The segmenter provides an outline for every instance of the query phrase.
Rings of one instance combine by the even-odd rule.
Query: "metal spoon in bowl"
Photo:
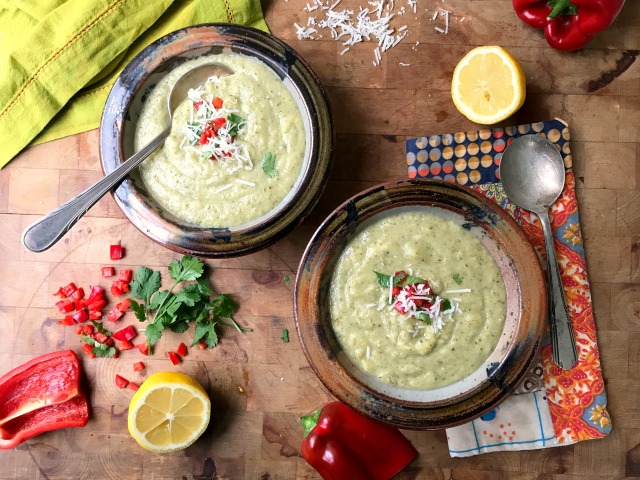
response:
[[[500,175],[505,192],[510,200],[517,205],[538,215],[542,225],[545,239],[549,300],[549,319],[551,326],[553,361],[566,371],[574,366],[578,358],[575,340],[557,262],[548,210],[560,195],[564,187],[565,171],[562,157],[554,145],[545,138],[535,135],[525,135],[514,140],[503,152],[500,167]]]
[[[125,161],[113,171],[89,188],[28,227],[23,234],[22,241],[27,248],[34,252],[41,252],[51,247],[101,198],[111,189],[126,177],[129,173],[154,151],[164,143],[171,130],[171,122],[174,110],[187,98],[189,89],[196,88],[212,76],[222,77],[233,74],[232,70],[222,64],[214,63],[208,63],[193,68],[178,78],[167,96],[167,103],[169,124],[161,133],[148,144]]]

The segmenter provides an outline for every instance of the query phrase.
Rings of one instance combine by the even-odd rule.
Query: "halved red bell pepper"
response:
[[[305,428],[304,439],[302,443],[302,454],[306,461],[326,480],[388,480],[399,472],[415,458],[417,452],[410,442],[396,428],[361,415],[340,402],[331,402],[310,415],[301,417],[301,422]]]
[[[83,427],[87,424],[89,417],[89,411],[87,399],[82,392],[78,392],[74,397],[64,402],[45,406],[16,417],[0,426],[0,449],[11,449],[31,438],[42,433],[63,428],[76,427]]]
[[[575,50],[583,47],[589,43],[595,35],[610,26],[620,12],[624,4],[624,0],[513,0],[513,5],[516,13],[521,20],[537,29],[544,29],[545,37],[549,45],[556,49],[563,50]]]

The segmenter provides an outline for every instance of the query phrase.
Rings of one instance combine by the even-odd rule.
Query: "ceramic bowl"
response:
[[[445,428],[464,423],[492,409],[512,392],[537,360],[546,318],[547,299],[545,285],[539,261],[531,245],[511,217],[492,201],[469,189],[445,182],[416,180],[387,184],[372,188],[353,197],[336,209],[318,228],[307,247],[298,268],[295,291],[295,321],[303,349],[317,376],[336,397],[361,413],[399,427],[418,430]],[[476,236],[494,258],[504,280],[507,293],[506,319],[502,334],[495,349],[481,366],[466,378],[445,387],[429,390],[418,390],[395,387],[386,383],[356,367],[344,353],[332,330],[329,309],[329,288],[335,264],[352,234],[364,223],[383,215],[397,213],[405,210],[418,210],[441,216],[461,225]]]
[[[294,187],[284,200],[265,216],[250,223],[231,228],[200,228],[169,214],[149,195],[136,168],[113,193],[116,202],[132,223],[149,238],[174,251],[205,257],[229,257],[249,253],[265,247],[294,229],[307,215],[316,203],[325,184],[330,165],[333,136],[330,110],[326,95],[318,79],[308,66],[288,45],[268,34],[246,26],[222,24],[205,24],[182,29],[164,36],[140,52],[123,71],[115,83],[107,99],[100,126],[100,151],[103,170],[107,175],[133,153],[134,132],[146,95],[163,76],[186,61],[205,55],[231,51],[258,59],[278,75],[294,98],[302,114],[306,137],[306,151],[302,171]]]

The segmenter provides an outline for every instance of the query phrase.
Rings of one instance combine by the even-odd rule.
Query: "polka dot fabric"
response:
[[[528,134],[534,134],[546,137],[558,148],[564,161],[566,173],[564,192],[550,210],[555,247],[579,352],[579,361],[573,369],[564,371],[553,364],[551,357],[551,346],[547,337],[541,356],[541,366],[545,387],[538,392],[533,384],[525,394],[510,396],[495,415],[500,425],[511,423],[518,426],[515,434],[509,435],[494,431],[493,424],[485,417],[447,431],[451,456],[466,456],[492,451],[529,449],[571,444],[579,441],[605,437],[611,430],[611,421],[606,408],[607,401],[601,369],[585,257],[580,228],[570,147],[570,130],[563,120],[555,119],[550,121],[517,126],[421,137],[406,141],[406,158],[409,178],[440,179],[471,187],[499,204],[517,221],[537,252],[544,269],[544,241],[541,226],[536,216],[518,208],[508,200],[500,182],[500,162],[505,148],[517,137]]]

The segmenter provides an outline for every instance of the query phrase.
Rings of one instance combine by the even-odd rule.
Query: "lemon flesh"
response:
[[[135,394],[130,403],[128,418],[128,426],[130,434],[142,447],[153,452],[164,453],[185,449],[201,436],[209,423],[211,407],[210,401],[205,391],[200,384],[188,375],[177,372],[159,372],[149,377]]]
[[[477,123],[489,125],[494,124],[506,119],[518,110],[524,102],[526,94],[526,82],[524,73],[518,61],[504,48],[496,46],[486,46],[473,49],[459,62],[454,71],[452,83],[452,98],[459,111],[469,119]]]

